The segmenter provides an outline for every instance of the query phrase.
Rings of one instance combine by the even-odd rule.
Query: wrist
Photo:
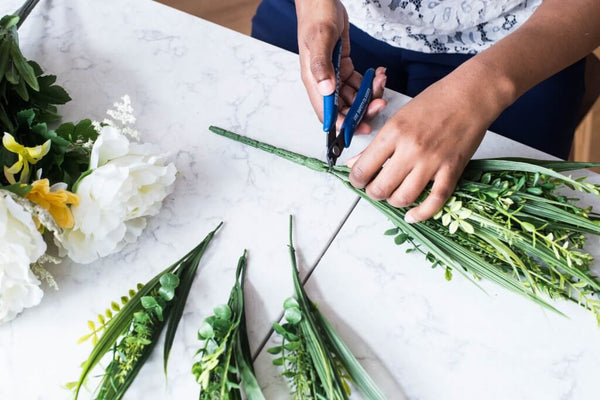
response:
[[[520,95],[516,81],[505,71],[501,67],[501,63],[490,63],[482,57],[476,56],[471,59],[460,66],[454,71],[458,76],[459,81],[462,81],[467,91],[478,99],[482,111],[487,111],[491,118],[494,119],[505,109],[517,100]]]

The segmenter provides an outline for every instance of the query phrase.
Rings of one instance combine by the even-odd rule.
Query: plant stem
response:
[[[15,13],[15,15],[19,16],[19,20],[16,26],[18,30],[23,23],[27,18],[31,12],[36,6],[39,2],[41,0],[27,0],[22,7],[18,9]]]

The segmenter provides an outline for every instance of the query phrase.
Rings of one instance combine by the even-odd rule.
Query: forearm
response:
[[[501,111],[535,85],[584,57],[600,45],[600,0],[545,0],[530,18],[516,31],[486,50],[474,57],[455,72],[486,79],[490,86],[491,96],[496,99],[492,107]]]

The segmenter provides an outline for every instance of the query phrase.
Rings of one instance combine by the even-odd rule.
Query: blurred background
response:
[[[571,160],[600,162],[600,102],[598,98],[600,91],[600,48],[588,57],[586,83],[587,91],[580,117],[580,122],[575,137],[571,154]],[[261,0],[157,0],[163,3],[186,12],[200,17],[244,34],[249,35],[251,31],[251,20]],[[600,173],[600,168],[595,170]]]

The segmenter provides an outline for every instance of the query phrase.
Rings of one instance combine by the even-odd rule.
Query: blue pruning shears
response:
[[[340,70],[342,41],[339,39],[334,49],[333,56],[333,62],[336,79],[336,87],[335,92],[323,98],[324,102],[324,108],[323,129],[327,133],[327,159],[329,167],[333,167],[339,157],[342,153],[343,149],[349,147],[356,129],[363,118],[372,96],[372,85],[376,71],[372,68],[369,68],[364,75],[359,89],[353,102],[342,124],[339,135],[336,135],[336,123],[338,112],[340,80],[339,74]]]

